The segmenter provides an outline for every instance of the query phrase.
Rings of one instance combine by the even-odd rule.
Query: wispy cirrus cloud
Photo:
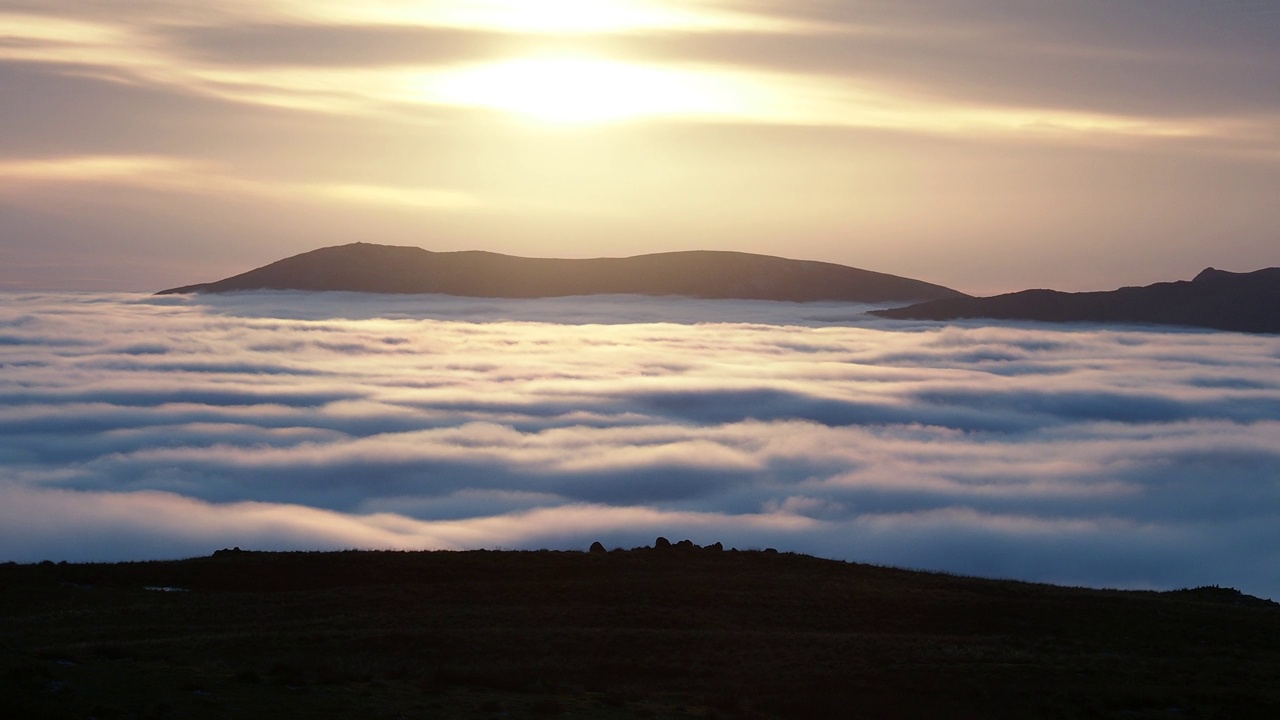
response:
[[[672,3],[640,0],[538,2],[160,2],[58,3],[0,0],[0,162],[6,182],[0,188],[0,287],[146,290],[159,276],[172,285],[227,275],[317,246],[369,239],[396,244],[576,257],[700,248],[742,250],[825,260],[925,279],[976,293],[1012,291],[1031,285],[1084,290],[1188,277],[1209,265],[1247,271],[1273,263],[1280,153],[1276,14],[1263,5],[1204,1],[1031,3],[1002,0]]]
[[[0,554],[13,559],[119,559],[205,553],[227,544],[269,548],[393,547],[584,547],[596,538],[621,547],[645,544],[658,534],[745,547],[775,547],[849,559],[1068,583],[1156,588],[1219,582],[1273,597],[1280,460],[1280,348],[1275,337],[1136,328],[932,325],[870,320],[849,306],[610,298],[533,301],[270,293],[198,298],[9,294],[0,317],[0,517]]]
[[[51,186],[66,185],[79,186],[101,184],[134,186],[150,190],[230,197],[245,196],[319,204],[336,202],[352,204],[440,210],[463,210],[477,207],[481,201],[466,193],[427,187],[294,181],[286,180],[267,181],[245,178],[216,163],[192,161],[160,156],[127,156],[82,156],[56,157],[0,162],[0,180],[5,180],[5,187],[0,189],[0,196],[24,194]]]
[[[1273,67],[1265,50],[1199,33],[1203,45],[1193,52],[1150,30],[1162,19],[1173,31],[1189,31],[1209,16],[1243,31],[1257,26],[1259,14],[1240,9],[1194,14],[1153,6],[1132,14],[1095,6],[1075,13],[1012,12],[981,1],[960,13],[936,3],[854,3],[839,11],[818,5],[769,3],[671,5],[657,2],[555,3],[441,3],[301,4],[278,1],[208,8],[126,5],[107,15],[89,8],[55,12],[18,3],[4,13],[11,41],[0,47],[0,59],[60,66],[71,76],[86,75],[251,104],[340,114],[375,115],[390,105],[465,105],[522,111],[493,96],[448,91],[547,55],[597,61],[602,84],[655,72],[670,96],[654,113],[732,121],[861,127],[932,133],[1026,133],[1071,136],[1229,137],[1264,131],[1277,108],[1258,101],[1256,78]],[[676,102],[687,79],[704,95],[718,88],[726,101],[713,106]],[[543,86],[546,69],[531,66],[523,85]]]

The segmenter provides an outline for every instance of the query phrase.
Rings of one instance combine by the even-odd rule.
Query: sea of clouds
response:
[[[3,295],[0,307],[0,561],[116,561],[202,555],[227,546],[257,549],[418,548],[576,548],[650,545],[656,536],[951,572],[1093,586],[1171,588],[1217,583],[1280,599],[1280,338],[1176,329],[894,322],[863,316],[864,306],[612,297],[520,300],[275,292],[196,297],[57,293]]]

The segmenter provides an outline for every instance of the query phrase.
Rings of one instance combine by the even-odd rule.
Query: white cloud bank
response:
[[[0,560],[116,560],[190,556],[233,545],[265,549],[535,547],[636,546],[661,535],[746,548],[770,546],[836,558],[1071,584],[1166,588],[1216,583],[1280,599],[1280,337],[1141,328],[939,325],[871,320],[845,305],[612,298],[523,301],[265,293],[200,298],[86,294],[7,294],[0,309]]]

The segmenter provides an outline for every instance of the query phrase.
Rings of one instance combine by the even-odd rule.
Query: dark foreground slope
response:
[[[1208,268],[1191,281],[1166,282],[1143,287],[1128,287],[1113,291],[1070,293],[1048,290],[1031,290],[983,298],[972,297],[941,299],[901,308],[877,311],[873,314],[895,319],[948,320],[966,318],[980,318],[1067,322],[1134,323],[1180,325],[1232,331],[1272,333],[1280,332],[1280,268],[1269,268],[1249,273],[1233,273]]]
[[[1171,593],[1097,591],[909,572],[770,552],[740,552],[678,547],[603,553],[528,552],[267,554],[226,551],[188,561],[105,565],[0,566],[0,717],[199,718],[446,718],[550,717],[581,718],[1280,718],[1280,607],[1217,587]],[[186,588],[187,592],[146,591],[145,586]]]
[[[159,294],[270,289],[388,293],[434,293],[478,297],[528,298],[604,294],[677,295],[699,298],[810,301],[833,300],[872,303],[963,297],[961,293],[930,283],[833,264],[735,252],[699,251],[665,253],[623,258],[571,259],[525,258],[477,251],[435,253],[419,248],[356,243],[321,249],[291,257],[224,280],[166,290]]]

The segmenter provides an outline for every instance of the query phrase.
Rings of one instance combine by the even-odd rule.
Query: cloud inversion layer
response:
[[[865,319],[853,306],[619,298],[526,301],[261,293],[197,298],[124,295],[7,295],[0,319],[0,560],[117,560],[202,554],[227,545],[266,548],[584,547],[595,539],[619,546],[646,544],[657,534],[742,547],[770,546],[848,559],[1053,582],[1170,588],[1216,582],[1279,598],[1280,482],[1280,338],[1137,328],[929,325]]]

